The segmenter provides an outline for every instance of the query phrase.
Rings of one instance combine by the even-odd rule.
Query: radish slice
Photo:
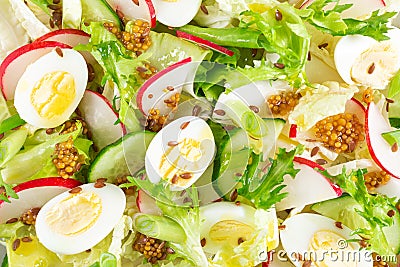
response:
[[[51,51],[56,47],[65,48],[70,48],[72,47],[63,43],[51,41],[47,41],[45,42],[33,43],[25,45],[17,49],[7,56],[4,60],[0,66],[0,85],[2,89],[3,94],[6,100],[10,100],[14,99],[14,95],[16,87],[20,78],[25,71],[28,65],[34,62],[41,57]]]
[[[162,212],[157,205],[155,199],[142,190],[139,190],[138,193],[136,201],[136,203],[138,207],[140,212],[143,213],[155,215],[160,215],[163,213]]]
[[[342,194],[342,190],[315,169],[325,170],[323,167],[312,161],[299,157],[294,158],[294,168],[300,170],[294,179],[287,174],[284,178],[284,183],[286,186],[281,192],[288,192],[288,196],[276,205],[278,211],[302,206],[338,197]]]
[[[400,180],[398,179],[391,178],[388,182],[387,184],[381,185],[374,190],[375,192],[386,195],[387,196],[393,198],[393,197],[398,198],[400,198]]]
[[[296,138],[297,134],[297,126],[296,124],[292,124],[290,125],[289,136],[291,138]]]
[[[342,18],[357,18],[364,17],[369,15],[374,11],[385,7],[386,5],[385,1],[383,0],[365,0],[361,1],[357,0],[340,0],[339,3],[340,5],[347,4],[354,4],[350,8],[342,12],[341,15]],[[304,9],[310,5],[315,1],[312,0],[307,0],[309,1],[305,1],[301,6],[300,9]],[[325,10],[329,10],[333,8],[336,3],[330,3],[325,9]]]
[[[112,106],[108,100],[103,96],[99,93],[87,90],[84,95],[78,107],[79,111],[81,112],[84,119],[87,123],[93,137],[93,140],[97,148],[100,149],[114,142],[126,134],[126,130],[124,125],[121,122],[117,123],[118,119],[118,114],[113,110]]]
[[[218,45],[212,42],[201,38],[190,34],[188,33],[177,30],[176,33],[177,37],[193,42],[201,46],[204,46],[213,50],[224,54],[229,56],[233,56],[234,54],[234,52],[233,51],[226,48]]]
[[[152,0],[156,11],[157,20],[162,23],[168,26],[173,27],[180,27],[185,25],[193,19],[197,13],[200,7],[202,0],[177,0],[173,1],[157,0]]]
[[[52,178],[44,178],[33,180],[20,184],[13,188],[17,194],[19,198],[17,199],[10,199],[11,203],[0,201],[0,223],[4,223],[8,220],[12,218],[19,218],[23,213],[31,208],[41,207],[48,201],[57,195],[61,193],[82,184],[78,181],[73,179],[66,179],[58,177]]]
[[[33,42],[54,41],[66,44],[72,47],[73,47],[79,44],[85,44],[89,43],[90,35],[85,32],[81,30],[75,29],[60,29],[48,33],[40,37]]]
[[[121,13],[126,19],[131,20],[135,20],[140,19],[149,22],[152,28],[156,26],[156,14],[155,9],[151,0],[138,0],[138,5],[132,0],[107,0],[107,2],[117,13]]]
[[[181,92],[184,84],[191,81],[186,81],[186,78],[191,69],[192,64],[187,64],[191,62],[191,58],[187,58],[168,67],[157,73],[144,83],[137,93],[137,105],[145,116],[152,109],[158,109],[162,115],[168,115],[173,109],[167,105],[164,101],[169,99],[176,94]]]
[[[383,116],[375,104],[371,102],[368,107],[365,125],[366,137],[367,145],[372,158],[378,166],[395,178],[400,178],[400,150],[393,152],[391,147],[384,139],[381,134],[385,132],[393,131],[389,123]]]

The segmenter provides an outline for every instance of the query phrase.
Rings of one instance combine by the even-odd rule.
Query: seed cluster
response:
[[[166,121],[167,117],[166,115],[161,115],[159,110],[157,109],[151,108],[153,109],[150,109],[149,113],[146,119],[145,128],[145,129],[153,132],[157,132],[161,130]]]
[[[112,33],[122,42],[126,49],[134,52],[138,55],[147,50],[152,44],[150,36],[150,27],[149,23],[141,20],[136,20],[132,29],[132,33],[126,31],[122,31],[116,26],[112,23],[106,21],[103,25],[106,29]]]
[[[180,100],[180,93],[176,93],[168,99],[164,100],[164,102],[166,105],[166,106],[170,108],[174,111],[177,107]],[[174,90],[173,86],[166,89],[169,90]]]
[[[301,96],[300,94],[292,92],[283,92],[278,95],[273,95],[269,97],[267,101],[272,114],[277,115],[284,116],[291,112],[293,109],[298,103]]]
[[[366,186],[368,190],[373,190],[382,185],[386,184],[390,179],[390,175],[384,171],[383,170],[381,171],[375,171],[364,174],[364,178]]]
[[[82,134],[84,135],[91,136],[91,132],[90,134],[88,127],[87,129],[87,123],[81,118],[74,118],[72,119],[67,121],[63,124],[62,129],[60,133],[60,135],[63,134],[68,134],[72,132],[77,130],[77,121],[79,121],[81,123],[82,127]]]
[[[166,259],[167,255],[167,254],[171,254],[175,253],[173,249],[166,246],[166,242],[158,239],[152,238],[140,233],[138,233],[135,240],[133,244],[133,249],[143,254],[148,261],[149,262],[153,264],[155,264],[158,260],[162,260]]]
[[[324,146],[333,151],[337,153],[349,153],[353,152],[356,147],[357,143],[364,140],[364,134],[363,124],[361,124],[355,114],[346,113],[342,113],[336,115],[330,116],[318,122],[313,128],[317,141],[322,142]]]
[[[79,171],[81,167],[84,162],[84,158],[79,154],[77,149],[73,145],[73,140],[71,136],[67,141],[56,144],[54,154],[53,163],[56,167],[60,176],[65,179],[69,178]]]
[[[62,16],[63,18],[62,11],[62,5],[60,4],[61,0],[53,0],[53,4],[48,4],[48,6],[47,6],[51,11],[51,15],[49,21],[50,26],[53,30],[56,27],[60,29],[61,27],[62,29]]]
[[[118,186],[122,184],[130,183],[129,182],[126,176],[120,176],[122,177],[117,177],[116,180],[115,184]],[[131,186],[127,188],[122,188],[122,189],[126,195],[133,195],[136,191],[136,186]]]
[[[383,261],[381,256],[374,252],[373,254],[372,252],[373,262],[373,267],[389,267],[389,264],[384,261]]]
[[[36,219],[37,216],[40,210],[40,208],[36,207],[37,208],[32,208],[26,211],[20,216],[19,220],[23,222],[24,224],[29,225],[35,225]]]
[[[156,67],[153,66],[148,63],[145,63],[144,66],[137,67],[136,69],[139,74],[139,76],[143,79],[147,80],[148,79],[152,76],[158,71]]]

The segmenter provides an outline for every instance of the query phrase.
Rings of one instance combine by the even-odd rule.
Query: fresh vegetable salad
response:
[[[111,267],[122,266],[238,267],[319,266],[399,266],[400,238],[400,29],[396,27],[396,17],[400,9],[399,0],[311,0],[305,1],[237,0],[0,0],[0,88],[0,240],[4,258],[2,266],[55,266]]]

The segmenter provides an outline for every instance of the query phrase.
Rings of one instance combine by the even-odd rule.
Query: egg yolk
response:
[[[42,77],[39,81],[37,81],[33,88],[30,96],[30,100],[33,107],[39,115],[43,118],[51,119],[60,115],[64,113],[71,104],[75,98],[76,92],[75,80],[71,74],[67,72],[63,71],[56,71],[54,72],[48,73]]]
[[[250,238],[255,229],[249,225],[233,220],[223,220],[213,225],[210,229],[209,234],[210,238],[213,242],[221,244],[221,245],[228,244],[233,247],[236,247],[238,244],[238,240],[241,239],[244,241]]]
[[[320,267],[353,267],[357,266],[357,260],[351,256],[358,251],[354,248],[351,244],[346,242],[344,237],[332,231],[328,230],[321,230],[314,233],[309,244],[309,248],[311,259],[315,266]],[[344,244],[344,246],[340,246]]]
[[[92,192],[81,192],[76,194],[72,194],[55,205],[47,212],[45,220],[50,229],[57,233],[67,236],[72,236],[83,232],[89,229],[98,219],[102,211],[102,203],[100,197],[96,194]]]

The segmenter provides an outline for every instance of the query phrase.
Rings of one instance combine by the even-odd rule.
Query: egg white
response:
[[[191,116],[185,116],[173,121],[162,129],[152,140],[146,152],[145,161],[145,167],[149,180],[154,183],[158,183],[162,179],[169,178],[164,176],[164,172],[160,168],[160,164],[163,160],[163,156],[167,157],[165,161],[174,166],[170,173],[169,177],[177,173],[184,173],[188,172],[192,174],[191,178],[186,180],[184,185],[176,184],[172,184],[171,190],[182,190],[192,185],[204,172],[211,163],[215,155],[215,145],[213,133],[207,123],[203,120],[197,117]],[[182,149],[181,145],[184,139],[192,139],[200,143],[200,150],[201,155],[198,159],[194,160],[185,157],[181,154]],[[174,147],[167,145],[171,141],[178,141],[180,144]],[[185,128],[181,129],[182,124],[189,122]]]
[[[360,257],[359,260],[356,258],[357,265],[352,266],[362,267],[372,266],[371,254],[365,250],[359,251],[360,247],[356,242],[349,243],[347,244],[345,240],[360,238],[357,236],[352,236],[349,228],[342,224],[342,229],[336,226],[334,220],[320,215],[307,213],[301,213],[293,216],[285,220],[283,224],[285,228],[280,231],[280,236],[283,249],[285,250],[288,257],[295,266],[302,266],[302,261],[299,261],[296,257],[297,253],[305,257],[309,257],[308,247],[313,236],[316,232],[323,230],[329,231],[341,236],[344,240],[337,241],[340,247],[345,248],[350,245],[354,248],[353,252]],[[337,250],[339,258],[341,255],[341,249]],[[330,254],[329,253],[325,256],[328,258]],[[349,261],[345,263],[352,263]],[[331,257],[336,257],[335,255]]]
[[[67,120],[76,109],[83,95],[86,88],[88,77],[88,72],[86,62],[82,55],[78,52],[72,49],[61,49],[63,56],[61,56],[54,50],[43,56],[27,67],[25,71],[18,82],[15,93],[14,105],[21,118],[31,125],[41,128],[50,128],[58,126]],[[66,108],[62,114],[51,118],[42,117],[33,106],[30,98],[34,87],[45,75],[57,71],[69,73],[73,77],[75,84],[75,96],[70,105]]]
[[[99,188],[94,188],[94,183],[81,185],[82,192],[91,192],[97,195],[101,200],[101,213],[96,221],[89,228],[82,232],[74,235],[63,235],[53,230],[46,221],[46,217],[49,211],[61,201],[67,198],[72,194],[67,191],[53,198],[42,207],[37,217],[35,226],[37,235],[40,242],[49,250],[60,254],[67,255],[76,254],[90,249],[106,237],[114,228],[122,216],[125,208],[126,202],[125,194],[120,187],[106,183],[106,186]]]

